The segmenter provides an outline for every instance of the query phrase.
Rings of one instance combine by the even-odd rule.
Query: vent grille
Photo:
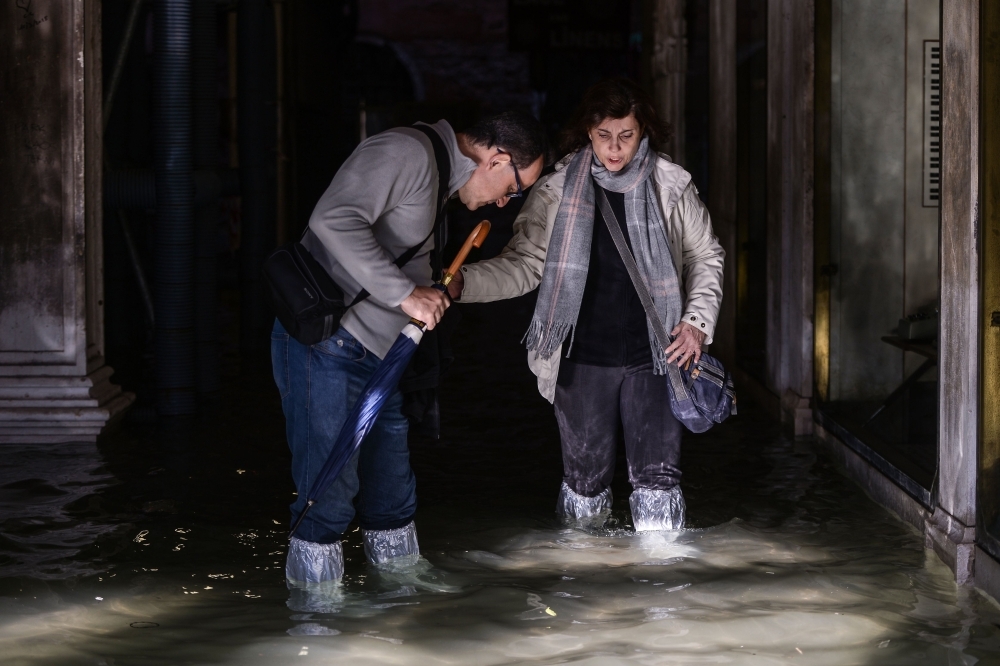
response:
[[[940,198],[941,132],[940,126],[941,110],[940,42],[936,40],[925,40],[924,47],[923,106],[924,110],[923,127],[923,207],[938,207]]]

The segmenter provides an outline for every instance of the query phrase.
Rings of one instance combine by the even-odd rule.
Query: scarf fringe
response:
[[[556,350],[572,332],[574,325],[567,322],[547,324],[534,316],[522,341],[529,351],[533,351],[542,359],[549,359]]]
[[[653,327],[647,324],[649,331],[649,336],[653,358],[653,374],[658,376],[667,374],[667,363],[665,351],[665,346],[659,343],[652,329]]]
[[[667,372],[667,367],[666,356],[663,350],[658,347],[656,348],[658,352],[654,354],[653,359],[654,365],[653,374],[659,376],[665,375]]]

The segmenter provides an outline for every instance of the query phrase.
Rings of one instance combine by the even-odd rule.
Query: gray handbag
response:
[[[686,428],[695,433],[705,432],[714,425],[737,413],[735,391],[731,376],[717,359],[706,353],[702,353],[697,364],[687,363],[684,368],[672,363],[667,365],[667,381],[672,413]],[[656,312],[651,298],[623,235],[616,216],[603,189],[595,188],[602,215],[629,274],[659,343],[667,345],[672,341]]]

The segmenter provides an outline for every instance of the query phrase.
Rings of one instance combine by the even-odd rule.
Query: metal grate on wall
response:
[[[938,207],[940,197],[941,133],[940,129],[941,109],[940,42],[936,40],[924,40],[923,111],[923,207]]]

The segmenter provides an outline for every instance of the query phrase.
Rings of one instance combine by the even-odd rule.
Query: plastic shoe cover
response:
[[[588,526],[600,526],[606,521],[610,514],[613,500],[610,487],[594,497],[588,498],[573,491],[567,484],[563,481],[557,500],[556,513],[567,523]]]
[[[408,557],[415,561],[419,554],[419,548],[415,526],[415,522],[411,522],[400,528],[385,530],[363,530],[365,553],[370,563],[378,565],[397,558]]]
[[[330,545],[305,541],[294,537],[290,540],[286,562],[286,577],[289,583],[304,584],[314,584],[340,580],[344,571],[344,561],[341,541]]]
[[[635,489],[629,499],[634,527],[637,532],[648,531],[678,530],[683,528],[685,519],[686,507],[684,498],[679,485],[667,490],[660,490],[641,488]]]

